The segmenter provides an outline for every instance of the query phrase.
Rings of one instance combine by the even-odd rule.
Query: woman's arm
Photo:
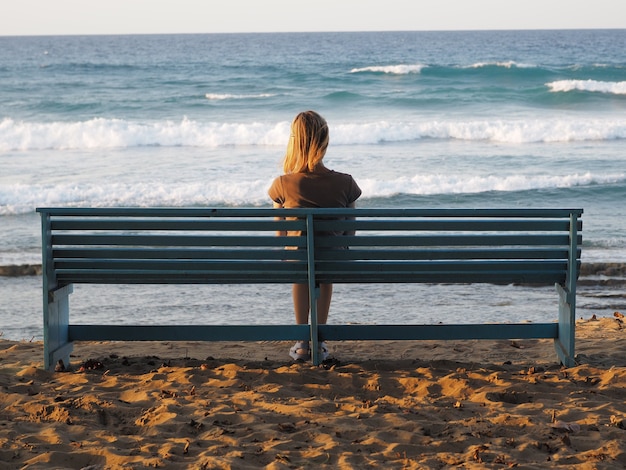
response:
[[[352,236],[355,235],[355,231],[353,230],[351,231],[346,231],[345,230],[344,235]],[[356,201],[355,201],[346,206],[349,208],[356,208]],[[354,217],[349,217],[345,220],[354,220]]]
[[[276,232],[276,236],[286,236],[287,234],[287,232],[283,230],[282,231],[278,231]],[[283,206],[282,204],[277,202],[273,202],[273,208],[283,208]],[[284,218],[282,217],[275,217],[275,220],[284,220]]]

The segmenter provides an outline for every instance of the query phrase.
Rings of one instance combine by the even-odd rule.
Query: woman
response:
[[[291,133],[283,165],[284,174],[274,180],[269,190],[269,195],[277,208],[336,207],[355,207],[355,202],[361,194],[361,190],[351,175],[334,171],[326,167],[323,162],[329,142],[329,130],[326,121],[315,111],[306,111],[297,115],[291,125]],[[307,284],[294,284],[292,289],[296,324],[308,324],[309,314],[309,292]],[[332,284],[321,284],[319,297],[317,302],[318,324],[327,323],[332,294]],[[308,360],[311,356],[308,341],[299,341],[290,350],[290,356],[295,360]],[[320,353],[322,360],[327,358],[328,352],[325,344],[322,341]]]

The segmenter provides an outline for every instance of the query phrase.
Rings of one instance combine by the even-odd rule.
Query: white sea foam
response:
[[[259,179],[243,182],[239,179],[224,178],[205,183],[149,181],[143,182],[113,183],[106,181],[77,184],[69,183],[50,185],[30,184],[19,184],[0,186],[0,216],[30,213],[37,207],[56,206],[84,206],[95,207],[128,206],[150,207],[165,206],[171,207],[225,205],[233,206],[268,205],[267,189],[272,179]],[[626,181],[626,174],[595,174],[587,172],[562,175],[544,175],[524,174],[473,176],[461,174],[428,173],[389,179],[364,178],[358,181],[363,191],[363,198],[384,198],[402,194],[425,196],[443,194],[474,194],[495,191],[507,192],[551,188],[565,188],[598,184],[622,183]]]
[[[511,68],[536,68],[537,66],[533,64],[521,63],[516,62],[512,60],[507,61],[483,62],[474,63],[468,66],[463,66],[460,68],[483,68],[492,66],[506,68],[510,69]]]
[[[590,80],[559,80],[553,82],[545,83],[551,92],[564,92],[579,91],[596,92],[620,95],[626,95],[626,81],[613,82]]]
[[[428,65],[420,64],[415,64],[411,65],[403,64],[399,64],[397,65],[375,66],[371,66],[360,68],[355,68],[350,71],[350,73],[361,73],[365,72],[404,75],[414,73],[420,73]]]
[[[360,180],[359,184],[362,188],[365,196],[378,197],[388,197],[398,194],[425,195],[448,194],[472,194],[495,191],[519,191],[550,188],[565,188],[595,184],[604,184],[626,181],[626,174],[612,175],[596,175],[589,173],[580,174],[576,173],[569,175],[509,175],[469,176],[462,174],[455,175],[443,174],[428,174],[403,177],[388,181],[371,179]]]
[[[521,120],[433,120],[413,122],[392,122],[386,121],[352,124],[341,124],[332,126],[332,143],[346,145],[409,141],[426,138],[448,140],[487,141],[507,143],[564,142],[613,140],[626,138],[626,118],[614,119],[568,119],[549,118],[545,119]]]
[[[188,119],[142,123],[118,119],[97,118],[88,121],[47,123],[16,121],[7,118],[0,122],[0,152],[51,149],[59,150],[72,149],[96,149],[141,147],[145,146],[214,148],[233,146],[272,146],[283,147],[289,136],[289,122],[243,122],[239,123],[201,122]],[[397,122],[381,121],[346,123],[330,123],[332,145],[355,145],[410,141],[426,138],[448,140],[487,141],[511,143],[595,141],[626,139],[626,118],[556,118],[551,116],[546,118],[512,120],[496,119],[474,120],[422,120]]]
[[[118,119],[97,118],[78,122],[53,122],[47,123],[16,121],[6,118],[0,124],[0,152],[15,150],[118,148],[149,146],[181,146],[214,147],[238,145],[283,145],[289,134],[289,123],[225,123],[215,122],[203,123],[184,118],[180,121],[162,121],[150,123],[141,123]]]
[[[276,96],[276,94],[265,93],[257,94],[226,94],[210,93],[206,93],[205,96],[208,100],[227,100],[231,99],[235,100],[242,99],[259,99],[271,97]]]
[[[144,207],[165,206],[169,207],[227,205],[251,205],[268,204],[267,189],[270,185],[271,180],[257,180],[244,183],[223,179],[204,183],[150,181],[122,183],[111,183],[106,181],[77,184],[73,183],[65,183],[52,185],[20,184],[0,186],[0,216],[7,215],[30,213],[37,207],[65,206],[72,207],[88,206],[92,207],[131,206]]]

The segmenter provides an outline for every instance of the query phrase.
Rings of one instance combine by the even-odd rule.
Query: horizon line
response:
[[[299,31],[228,31],[206,32],[143,32],[133,33],[129,32],[91,33],[84,33],[80,32],[72,33],[35,33],[13,34],[0,34],[0,37],[67,37],[74,36],[78,37],[91,36],[154,36],[159,35],[163,36],[170,35],[224,35],[247,34],[325,34],[332,33],[337,34],[360,33],[407,33],[411,32],[428,33],[449,33],[472,32],[498,32],[561,31],[619,31],[626,30],[626,28],[610,27],[584,27],[580,28],[572,27],[560,27],[548,28],[543,27],[539,28],[496,28],[490,29],[486,28],[450,29],[423,29],[407,30],[403,29],[393,30],[321,30]]]

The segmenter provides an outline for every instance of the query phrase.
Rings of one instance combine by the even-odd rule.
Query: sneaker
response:
[[[295,343],[290,349],[289,353],[290,357],[297,361],[306,361],[310,359],[311,355],[308,341],[301,341]]]
[[[322,361],[326,360],[329,356],[329,352],[326,344],[327,343],[322,341],[319,345],[319,356]]]

